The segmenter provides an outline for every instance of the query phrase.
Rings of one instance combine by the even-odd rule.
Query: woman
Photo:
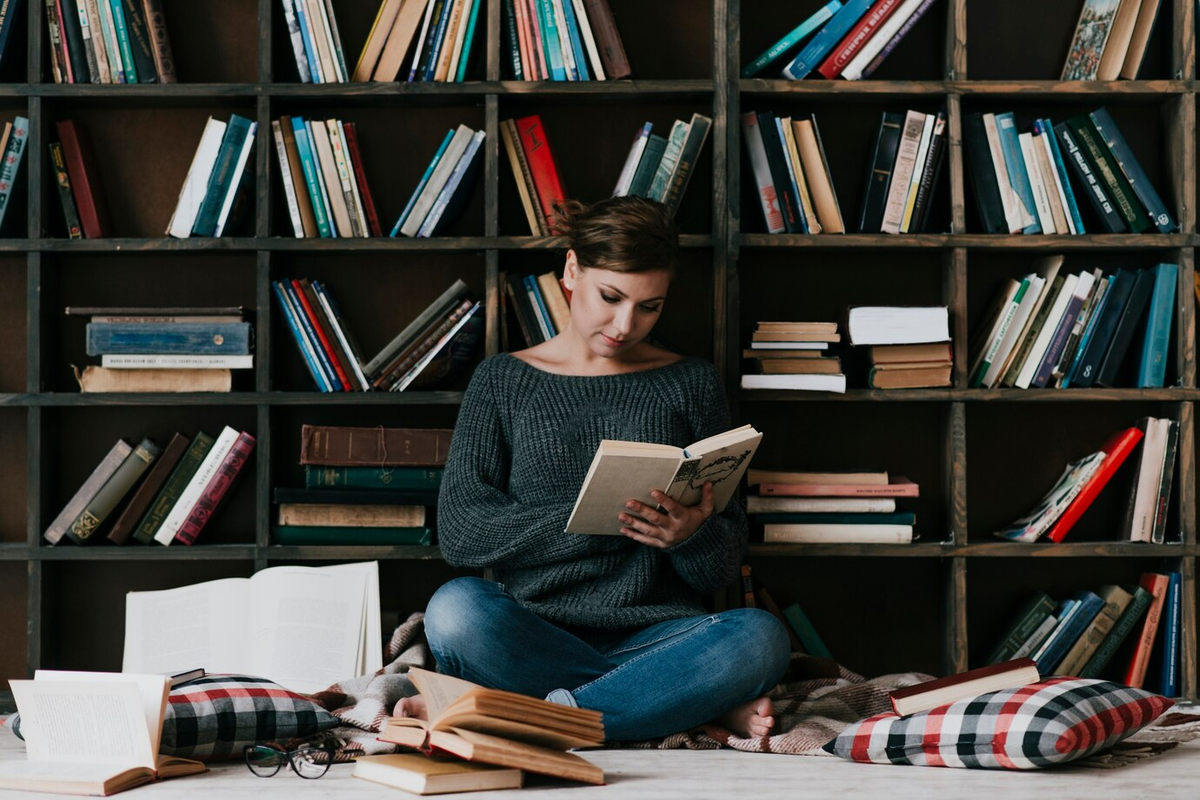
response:
[[[631,500],[620,516],[623,538],[564,533],[574,502],[601,438],[685,445],[731,427],[719,376],[710,362],[678,356],[645,341],[660,316],[678,257],[677,231],[665,205],[638,198],[614,198],[586,208],[573,203],[561,225],[570,240],[563,280],[570,293],[571,324],[551,340],[522,351],[488,359],[477,368],[461,407],[443,479],[438,512],[440,548],[448,565],[493,569],[498,582],[459,577],[440,588],[429,602],[425,622],[428,641],[442,671],[480,684],[603,712],[607,739],[635,740],[659,737],[711,721],[745,737],[766,735],[774,723],[768,692],[784,673],[790,642],[780,622],[764,611],[745,608],[707,615],[698,600],[735,580],[747,540],[745,514],[734,504],[714,515],[711,484],[704,487],[701,503],[687,508],[655,491],[661,511]],[[400,701],[396,714],[423,716],[423,703],[418,696]]]

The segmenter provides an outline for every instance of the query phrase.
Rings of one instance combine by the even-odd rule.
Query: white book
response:
[[[336,18],[331,0],[323,0],[321,7],[322,20],[328,32],[331,51],[331,59],[338,77],[338,82],[348,82],[348,75],[342,51],[341,41]]]
[[[784,374],[742,375],[741,380],[741,389],[772,389],[827,391],[844,393],[846,384],[845,375],[840,373],[834,374]]]
[[[238,193],[241,182],[251,150],[254,144],[257,127],[257,122],[251,122],[247,135],[237,159],[231,181],[222,205],[217,221],[214,233],[215,237],[221,237],[234,201]]]
[[[569,82],[579,80],[577,66],[573,49],[570,38],[564,10],[562,4],[564,0],[552,0],[552,6],[559,39],[559,43],[563,58],[565,73]]]
[[[477,159],[479,150],[485,137],[485,130],[479,130],[473,134],[467,147],[432,207],[430,209],[418,232],[418,236],[423,237],[431,236],[445,211],[458,191],[466,191],[462,186],[462,182],[468,172],[472,167],[472,163]]]
[[[994,171],[997,181],[1007,225],[1011,234],[1020,232],[1033,221],[1024,208],[1011,184],[994,114],[986,113],[982,117]]]
[[[465,125],[459,124],[451,141],[401,229],[402,234],[409,237],[416,237],[425,218],[473,137],[474,131]]]
[[[926,115],[921,112],[909,110],[906,115],[902,128],[901,139],[895,162],[893,166],[892,181],[889,186],[881,231],[885,233],[899,234],[909,182],[916,165],[916,155],[926,123]]]
[[[779,513],[891,513],[896,509],[896,499],[868,497],[862,498],[846,497],[834,498],[767,496],[752,495],[746,498],[746,510],[748,514]]]
[[[280,170],[281,180],[284,190],[290,218],[296,238],[303,238],[304,234],[296,193],[289,164],[289,159],[283,137],[281,123],[277,119],[271,123]]]
[[[1158,491],[1161,478],[1167,438],[1170,427],[1170,419],[1147,418],[1138,470],[1138,477],[1133,489],[1133,505],[1127,533],[1130,541],[1139,542],[1150,542],[1157,510]]]
[[[319,169],[317,171],[323,182],[324,193],[332,212],[333,227],[340,238],[351,238],[356,235],[351,222],[350,215],[327,127],[322,120],[309,121]]]
[[[340,187],[349,216],[352,236],[363,238],[368,236],[364,211],[359,200],[352,165],[349,159],[341,122],[336,119],[330,119],[325,122],[335,166],[340,183]]]
[[[753,111],[742,115],[741,120],[743,135],[750,161],[759,199],[764,215],[768,232],[773,234],[787,232],[779,205],[779,200],[770,171],[769,164],[756,115]]]
[[[178,198],[176,207],[166,230],[167,235],[182,238],[190,237],[196,216],[205,198],[209,178],[219,153],[221,143],[228,123],[209,117]]]
[[[914,344],[951,341],[947,306],[852,306],[848,312],[847,325],[848,342],[856,345]]]
[[[111,77],[114,83],[127,83],[124,63],[117,37],[116,27],[110,2],[98,2],[101,18],[101,27],[104,37]]]
[[[1016,380],[1016,388],[1028,389],[1032,380],[1036,374],[1045,352],[1052,340],[1058,325],[1074,292],[1080,276],[1074,275],[1067,275],[1061,289],[1054,302]]]
[[[1028,321],[1032,318],[1034,311],[1045,288],[1045,280],[1035,274],[1030,274],[1027,278],[1030,282],[1007,330],[997,349],[989,367],[983,376],[982,387],[993,388],[999,379],[1010,355],[1016,347]]]
[[[905,0],[901,4],[876,31],[852,59],[841,73],[841,77],[847,80],[858,80],[867,66],[886,45],[903,25],[917,10],[924,0]]]
[[[225,458],[236,442],[240,433],[232,427],[225,426],[192,478],[181,492],[178,499],[155,535],[155,540],[164,545],[170,545],[184,522]]]
[[[652,130],[652,123],[647,121],[642,126],[628,154],[612,196],[619,197],[627,195],[634,175],[638,166]]]
[[[579,22],[580,32],[584,42],[588,57],[593,80],[606,80],[599,52],[584,6],[583,0],[572,0],[576,18]]]
[[[925,114],[925,121],[916,156],[913,170],[905,197],[903,213],[899,231],[908,233],[916,196],[923,174],[923,169],[930,145],[936,119],[935,115]]]
[[[253,369],[253,355],[222,355],[178,354],[171,355],[159,354],[121,354],[109,355],[102,355],[102,367],[113,369],[143,369],[147,368],[168,369]]]
[[[332,52],[332,41],[324,20],[322,0],[297,0],[305,2],[305,10],[312,40],[320,61],[322,78],[324,83],[335,83],[340,82],[338,72],[334,63],[334,56]]]
[[[331,327],[345,352],[350,357],[349,361],[362,390],[370,391],[373,385],[368,381],[350,344],[323,290],[317,289],[316,294],[328,318]]]
[[[294,56],[301,83],[313,83],[313,76],[310,70],[298,19],[293,4],[293,0],[281,0],[283,8],[285,24],[288,30]]]
[[[448,66],[446,82],[454,82],[460,64],[460,60],[463,56],[463,48],[470,15],[472,11],[472,6],[480,0],[465,0],[459,23],[454,33],[453,47]]]
[[[777,543],[818,543],[822,544],[843,543],[866,544],[904,544],[911,543],[913,536],[913,528],[909,525],[885,524],[787,524],[769,523],[764,526],[764,542],[768,544]]]
[[[782,341],[778,342],[762,341],[757,341],[750,344],[750,349],[773,350],[826,350],[830,347],[828,342],[819,342],[797,341],[790,342]]]
[[[1035,208],[1043,233],[1048,235],[1058,233],[1049,200],[1047,190],[1035,151],[1031,133],[1020,133],[1018,138],[1033,192]]]
[[[1058,617],[1052,614],[1046,617],[1025,642],[1013,654],[1011,659],[1016,659],[1026,657],[1037,648],[1054,629],[1057,625],[1058,621]]]
[[[1029,315],[1021,329],[1011,351],[1006,355],[1006,363],[1002,365],[999,375],[1001,381],[1007,375],[1012,361],[1018,354],[1023,345],[1030,328],[1047,296],[1064,261],[1064,257],[1060,255],[1043,258],[1037,262],[1036,274],[1042,281],[1042,288]]]
[[[126,595],[123,667],[125,671],[174,673],[187,665],[204,664],[208,673],[264,675],[293,692],[315,693],[349,677],[372,674],[383,666],[378,571],[376,561],[317,567],[280,566],[261,570],[249,578],[228,578],[159,591],[131,592]]]
[[[1050,166],[1050,171],[1053,182],[1053,188],[1063,209],[1068,231],[1059,231],[1063,233],[1078,234],[1073,216],[1071,212],[1071,207],[1065,193],[1061,178],[1059,174],[1049,140],[1049,134],[1033,136],[1033,144],[1042,148],[1046,156],[1047,162]]]

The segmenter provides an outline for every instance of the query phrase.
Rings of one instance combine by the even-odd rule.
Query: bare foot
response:
[[[717,718],[714,723],[729,730],[741,738],[757,738],[767,736],[770,732],[774,725],[773,706],[771,699],[764,696],[739,706]]]
[[[393,716],[421,719],[428,719],[426,704],[424,699],[420,693],[412,696],[404,698],[398,701],[393,710]]]

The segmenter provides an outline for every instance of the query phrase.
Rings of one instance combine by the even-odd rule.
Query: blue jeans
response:
[[[565,630],[524,608],[497,583],[469,576],[448,581],[432,596],[425,617],[426,637],[442,672],[486,686],[603,712],[606,740],[644,740],[691,729],[767,692],[781,679],[789,660],[790,644],[785,628],[772,614],[755,608],[670,620],[636,631]]]

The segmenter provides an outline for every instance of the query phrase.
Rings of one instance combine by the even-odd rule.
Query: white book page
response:
[[[320,569],[336,573],[360,573],[366,581],[363,599],[364,607],[362,633],[362,656],[357,675],[372,674],[383,667],[380,600],[378,569],[378,561],[330,565]]]
[[[123,671],[143,673],[174,673],[200,665],[211,673],[259,674],[252,670],[250,635],[250,586],[247,578],[229,578],[161,591],[131,592],[126,595],[126,617]]]
[[[41,682],[70,682],[91,681],[107,683],[132,683],[136,685],[140,694],[147,728],[153,753],[158,752],[170,681],[169,676],[157,674],[144,674],[99,672],[48,670],[36,670],[35,680]]]
[[[121,768],[139,767],[155,768],[156,755],[152,747],[144,709],[142,693],[136,682],[76,681],[26,681],[10,681],[16,704],[20,712],[28,759],[32,761],[77,762],[112,765]]]

